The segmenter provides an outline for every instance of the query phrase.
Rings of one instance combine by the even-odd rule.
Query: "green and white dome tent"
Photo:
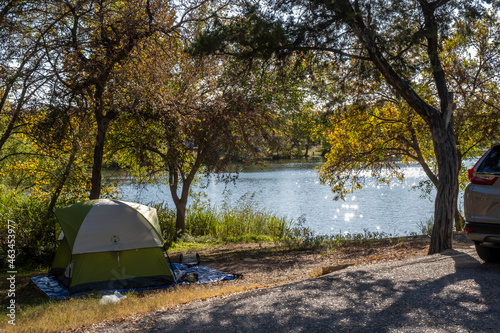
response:
[[[60,280],[68,286],[70,294],[94,290],[127,289],[134,289],[163,286],[175,283],[175,279],[163,253],[163,239],[158,220],[156,209],[141,204],[116,200],[98,199],[78,203],[56,209],[55,214],[63,231],[50,274],[57,276]]]

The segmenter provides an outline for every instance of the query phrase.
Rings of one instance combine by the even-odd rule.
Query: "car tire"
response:
[[[475,244],[476,251],[479,257],[486,262],[494,263],[495,262],[500,262],[500,249],[496,248],[489,247],[478,244]]]

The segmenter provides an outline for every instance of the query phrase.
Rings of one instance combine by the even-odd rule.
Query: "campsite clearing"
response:
[[[104,310],[97,297],[91,298],[83,297],[61,302],[50,301],[30,280],[30,276],[18,275],[17,288],[16,298],[19,310],[15,328],[20,331],[29,330],[35,331],[42,327],[47,331],[75,330],[92,327],[95,322],[110,321],[114,318],[121,321],[139,317],[158,308],[169,308],[184,304],[193,300],[205,299],[253,289],[289,283],[319,276],[335,270],[341,269],[347,265],[363,265],[381,262],[394,261],[425,256],[428,248],[427,242],[408,241],[410,242],[384,242],[367,245],[359,244],[320,250],[287,250],[273,244],[232,244],[195,250],[201,256],[201,264],[227,272],[243,274],[243,279],[239,279],[198,286],[194,285],[182,286],[169,291],[165,289],[160,292],[155,290],[129,297],[125,301]],[[454,248],[469,248],[473,244],[462,234],[455,234]],[[8,288],[7,281],[1,278],[0,287],[5,295]],[[171,253],[171,257],[174,262],[184,253]],[[41,273],[37,270],[32,276]],[[7,327],[4,321],[1,328]],[[67,318],[79,315],[71,320]]]

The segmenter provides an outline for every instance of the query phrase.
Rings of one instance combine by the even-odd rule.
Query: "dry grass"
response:
[[[152,290],[145,292],[136,292],[128,293],[126,298],[115,304],[103,305],[99,303],[100,297],[95,295],[78,297],[65,301],[51,302],[41,305],[26,308],[16,315],[16,327],[3,322],[3,328],[8,332],[43,332],[72,331],[90,328],[96,323],[113,320],[118,321],[129,320],[147,313],[172,308],[192,301],[218,297],[234,293],[241,292],[261,287],[257,285],[235,285],[219,283],[208,285],[187,285],[158,290]]]

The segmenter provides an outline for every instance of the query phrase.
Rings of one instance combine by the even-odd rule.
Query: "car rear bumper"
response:
[[[500,247],[500,224],[481,223],[475,222],[466,222],[465,226],[466,234],[467,238],[475,242],[488,246]]]

